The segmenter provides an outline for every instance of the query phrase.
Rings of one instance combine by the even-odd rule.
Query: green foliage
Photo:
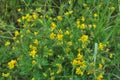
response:
[[[120,18],[118,0],[98,0],[100,1],[92,0],[57,0],[59,1],[53,0],[18,0],[20,1],[14,0],[1,0],[0,6],[1,10],[1,14],[0,27],[0,60],[1,58],[0,65],[0,79],[3,80],[34,80],[90,80],[99,80],[106,79],[104,80],[120,79],[119,75],[120,73],[119,59],[120,43],[119,44],[120,36]]]

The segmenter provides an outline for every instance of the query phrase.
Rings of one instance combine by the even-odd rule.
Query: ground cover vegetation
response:
[[[120,80],[120,34],[120,0],[0,0],[0,40],[0,80]]]

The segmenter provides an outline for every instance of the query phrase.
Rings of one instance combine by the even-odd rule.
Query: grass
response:
[[[44,0],[46,1],[38,0],[22,0],[18,1],[14,0],[10,1],[6,0],[1,0],[0,7],[1,10],[0,14],[1,15],[0,20],[0,60],[1,58],[0,65],[0,80],[58,80],[119,80],[120,68],[119,58],[120,54],[120,26],[119,28],[120,22],[120,13],[119,15],[120,7],[119,0],[98,0],[100,1],[92,0],[86,0],[88,1],[80,0]]]

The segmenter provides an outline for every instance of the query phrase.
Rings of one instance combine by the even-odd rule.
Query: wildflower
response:
[[[96,12],[94,15],[95,18],[99,16],[98,15]]]
[[[79,60],[83,59],[83,54],[82,56],[79,52],[77,56],[77,57]]]
[[[29,48],[33,50],[37,50],[37,47],[33,46],[34,45],[29,45]]]
[[[83,17],[82,15],[81,19],[84,23],[85,20],[84,15]]]
[[[52,33],[50,35],[50,39],[54,40],[53,39],[55,38],[56,34]]]
[[[66,35],[69,35],[70,33],[67,29],[65,32]]]
[[[102,80],[103,79],[103,75],[101,74],[97,76],[97,80]]]
[[[54,80],[56,79],[52,76],[51,78],[50,76],[50,80]]]
[[[37,51],[36,50],[32,50],[31,52],[30,50],[30,56],[34,58],[36,55]]]
[[[80,25],[81,30],[82,29],[85,29],[85,24],[84,23]]]
[[[83,43],[88,41],[88,35],[84,35],[78,40],[81,40]]]
[[[31,80],[35,80],[34,76]]]
[[[109,56],[111,58],[113,58],[113,54],[111,52]]]
[[[98,48],[99,50],[103,50],[103,44],[101,43],[99,43]]]
[[[25,20],[27,18],[24,16],[22,16],[22,20]]]
[[[37,19],[38,18],[38,14],[37,13],[33,13],[33,16],[32,14],[33,19]]]
[[[77,60],[75,58],[72,62],[73,67],[74,66],[77,65]]]
[[[57,38],[58,40],[62,40],[63,39],[63,35],[61,34],[57,34]]]
[[[32,65],[35,65],[37,63],[34,59],[32,62]]]
[[[30,14],[26,14],[25,18],[26,18],[29,23],[31,21],[31,17]]]
[[[10,60],[12,61],[8,62],[8,67],[9,69],[13,69],[15,66],[17,62],[16,60]]]
[[[73,11],[69,11],[64,13],[65,15],[69,15],[73,13]]]
[[[39,44],[39,43],[38,39],[36,39],[32,42],[37,45]]]
[[[57,18],[60,22],[62,20],[62,16],[57,16]]]
[[[15,31],[15,36],[16,38],[19,34],[20,35],[19,31]]]
[[[38,33],[39,32],[34,32],[34,35],[37,35]]]
[[[31,32],[29,29],[26,31],[27,34]]]
[[[55,29],[57,25],[53,22],[52,21],[51,28],[53,31]]]
[[[9,46],[10,45],[10,41],[6,41],[8,42],[5,42],[5,46]]]
[[[72,45],[72,42],[70,41],[66,43],[70,46]]]
[[[68,46],[68,48],[66,48],[66,52],[69,52],[71,50]]]
[[[54,74],[54,72],[52,72],[51,71],[50,76],[53,76]]]
[[[96,24],[93,24],[93,28],[96,28]]]
[[[9,77],[10,73],[2,73],[2,76],[5,77]]]
[[[15,47],[13,45],[12,50],[15,50]]]
[[[58,69],[56,73],[59,74],[62,70],[62,65],[58,63],[58,64],[55,65],[59,68]]]
[[[18,44],[21,42],[18,40],[14,41]]]
[[[76,67],[76,72],[74,72],[78,75],[81,75],[82,77],[83,73],[79,67],[77,69]]]
[[[21,8],[20,8],[16,11],[20,12],[21,10]]]
[[[102,69],[103,65],[101,64],[99,64],[99,69]]]
[[[19,22],[20,24],[21,20],[20,18],[16,20],[18,21],[16,22]]]

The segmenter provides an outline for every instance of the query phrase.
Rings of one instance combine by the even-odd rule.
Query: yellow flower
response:
[[[53,30],[58,26],[53,22],[52,22],[51,27],[52,31]]]
[[[33,43],[37,45],[39,44],[39,43],[38,39],[35,39]]]
[[[101,43],[99,43],[98,48],[99,50],[103,50],[103,44]]]
[[[111,52],[109,56],[111,58],[113,58],[113,54]]]
[[[32,14],[33,19],[37,19],[38,18],[38,14],[37,13],[33,13],[33,16]]]
[[[81,30],[82,29],[85,29],[85,24],[84,23],[80,25]]]
[[[96,28],[96,24],[93,24],[93,28]]]
[[[29,29],[26,31],[27,34],[31,32]]]
[[[8,67],[9,69],[13,69],[17,63],[17,61],[15,60],[10,60],[12,61],[8,62]]]
[[[50,80],[54,80],[56,79],[52,76],[51,78],[50,76]]]
[[[34,32],[34,35],[37,35],[38,33],[39,32]]]
[[[77,65],[77,60],[75,58],[72,62],[73,67],[74,66]]]
[[[53,39],[51,40],[55,39],[56,34],[52,33],[50,35],[50,39]]]
[[[62,20],[62,16],[57,16],[57,18],[60,22]]]
[[[16,37],[20,34],[19,31],[15,31],[15,37]]]
[[[97,76],[97,80],[102,80],[103,79],[103,75],[101,74]]]
[[[68,48],[66,48],[66,52],[69,52],[71,50],[68,46]]]
[[[8,42],[5,42],[5,46],[9,46],[10,45],[10,41],[6,41]]]
[[[21,10],[21,8],[20,8],[16,11],[20,12]]]
[[[10,73],[2,73],[2,76],[5,77],[9,77]]]
[[[77,57],[79,60],[83,59],[83,54],[82,56],[79,52],[77,56]]]
[[[98,17],[98,14],[96,13],[95,12],[94,17]]]
[[[36,50],[32,50],[31,52],[30,50],[30,56],[34,58],[36,55],[37,51]]]
[[[62,40],[63,39],[63,35],[61,34],[57,34],[57,38],[58,40]]]
[[[12,50],[15,50],[15,47],[13,45]]]
[[[73,13],[73,11],[67,11],[69,12],[65,12],[64,15],[68,15]]]
[[[74,72],[78,75],[81,75],[82,77],[83,73],[79,67],[77,69],[76,67],[76,72]]]
[[[82,15],[81,19],[84,23],[85,20],[84,15],[83,17]]]
[[[99,69],[102,69],[103,65],[101,64],[99,64]]]
[[[25,20],[27,18],[24,16],[22,16],[22,20]]]
[[[78,40],[81,40],[83,43],[88,41],[88,35],[84,35]]]
[[[67,29],[65,32],[66,35],[69,35],[70,33]]]
[[[16,20],[18,21],[16,22],[19,22],[20,24],[21,20],[20,18]]]
[[[50,76],[53,76],[54,74],[54,72],[52,72],[51,71]]]
[[[68,43],[67,41],[68,46],[72,46],[72,42],[70,40]]]
[[[31,80],[35,80],[34,76]]]
[[[32,65],[35,65],[37,63],[34,59],[32,62]]]
[[[58,74],[61,73],[62,69],[62,65],[58,63],[58,64],[55,65],[59,68],[58,69],[56,73]]]
[[[29,48],[33,50],[37,50],[37,47],[33,46],[34,45],[29,45]]]

